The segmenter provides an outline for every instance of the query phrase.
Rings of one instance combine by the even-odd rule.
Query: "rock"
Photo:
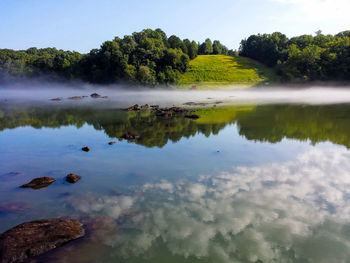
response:
[[[90,95],[90,97],[95,98],[101,98],[101,95],[97,94],[98,93],[94,93]]]
[[[197,104],[194,102],[187,102],[185,103],[182,104],[185,105],[192,106]]]
[[[189,111],[189,110],[179,107],[173,107],[169,109],[176,113],[185,113]]]
[[[109,97],[107,96],[103,96],[100,98],[106,99]]]
[[[113,141],[108,143],[109,145],[113,145],[117,142]]]
[[[197,88],[196,85],[194,85],[190,87],[192,88],[190,89],[196,89]]]
[[[156,116],[161,117],[169,118],[167,117],[171,116],[171,113],[169,111],[159,110],[156,112]]]
[[[81,177],[81,176],[71,173],[66,176],[66,181],[73,184],[74,183],[75,183],[82,178]]]
[[[23,213],[25,212],[31,207],[30,204],[22,202],[12,202],[8,203],[4,203],[0,204],[0,214],[5,213]]]
[[[2,175],[5,176],[15,176],[20,175],[23,173],[17,172],[10,172]]]
[[[189,114],[184,116],[187,118],[194,119],[202,118],[201,117],[201,116],[194,114]]]
[[[187,102],[182,105],[193,106],[205,106],[209,104],[210,103],[201,103],[191,102]]]
[[[71,96],[73,97],[69,97],[68,99],[73,100],[80,100],[84,98],[81,96]]]
[[[148,104],[144,104],[146,105],[141,106],[141,109],[149,109],[150,107],[150,105]]]
[[[49,177],[39,177],[34,179],[28,183],[21,186],[23,188],[27,188],[40,189],[46,187],[50,185],[54,182],[56,181],[56,179]]]
[[[137,104],[134,105],[124,110],[129,111],[138,111],[142,108]]]
[[[155,109],[159,108],[159,105],[151,105],[150,107]]]
[[[0,235],[0,263],[13,263],[22,262],[27,259],[44,253],[53,249],[61,246],[68,242],[84,236],[85,232],[80,221],[58,218],[54,219],[46,219],[23,223],[5,232]]]
[[[100,215],[95,216],[70,218],[77,220],[83,224],[85,232],[85,236],[41,255],[33,258],[25,263],[67,263],[78,262],[82,263],[89,262],[101,262],[101,259],[105,257],[107,253],[110,253],[110,246],[106,244],[116,243],[116,241],[119,237],[118,232],[118,225],[115,219]]]
[[[90,148],[87,146],[85,148],[84,146],[81,150],[83,151],[88,152],[90,151]]]
[[[123,137],[124,139],[129,140],[134,140],[139,138],[141,136],[137,135],[136,135],[130,132],[128,132],[124,134]]]
[[[62,101],[62,98],[56,97],[58,98],[52,98],[51,101]]]

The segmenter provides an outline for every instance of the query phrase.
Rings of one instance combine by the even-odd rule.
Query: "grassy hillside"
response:
[[[195,84],[197,88],[205,87],[204,88],[228,85],[253,86],[260,83],[267,82],[274,82],[278,81],[278,78],[272,69],[265,66],[251,59],[243,57],[234,57],[222,55],[201,55],[190,62],[190,69],[180,77],[180,87],[189,87]]]

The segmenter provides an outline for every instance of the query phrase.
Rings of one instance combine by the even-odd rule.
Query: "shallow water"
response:
[[[128,112],[119,109],[126,103],[108,100],[97,103],[74,103],[16,104],[9,101],[0,102],[0,232],[23,222],[41,218],[68,216],[93,217],[96,223],[94,235],[87,240],[75,242],[39,258],[37,262],[350,262],[350,104],[315,105],[301,104],[269,104],[229,105],[196,109],[201,118],[197,120],[187,119],[180,115],[169,118],[157,117],[152,111]],[[23,184],[39,176],[52,176],[58,180],[48,187],[38,190],[18,188]],[[69,173],[77,173],[83,177],[74,185],[66,183],[63,178]],[[139,139],[132,141],[121,139],[127,131],[140,135]],[[92,149],[87,153],[80,150],[85,145]],[[115,145],[107,145],[111,141],[116,141]]]

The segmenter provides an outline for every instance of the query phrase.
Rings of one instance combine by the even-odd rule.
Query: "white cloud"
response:
[[[135,198],[128,196],[106,196],[98,197],[91,195],[87,195],[79,198],[73,198],[71,201],[71,205],[79,212],[91,215],[94,214],[99,214],[101,213],[107,215],[112,218],[117,219],[122,215],[126,214],[131,208],[134,202]]]
[[[130,218],[127,224],[127,229],[134,228],[134,231],[119,231],[114,246],[118,246],[118,253],[126,258],[141,256],[145,253],[150,257],[154,251],[153,247],[162,243],[171,254],[186,257],[208,258],[212,262],[254,262],[260,260],[264,262],[291,262],[296,258],[309,262],[347,262],[350,258],[350,238],[345,231],[350,225],[350,154],[346,149],[339,147],[328,149],[315,148],[300,155],[293,161],[250,167],[246,166],[236,167],[233,173],[200,176],[196,182],[177,181],[173,183],[164,180],[158,183],[149,183],[140,188],[142,193],[136,197],[113,198],[105,197],[92,201],[81,201],[77,204],[73,204],[79,211],[103,213],[115,218],[128,213],[132,209],[139,219],[134,221]]]

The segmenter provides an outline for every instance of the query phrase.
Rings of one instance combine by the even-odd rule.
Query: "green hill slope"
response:
[[[211,88],[220,87],[228,85],[247,86],[253,86],[265,82],[275,82],[279,79],[273,70],[251,59],[243,57],[234,57],[222,55],[201,55],[190,62],[190,67],[188,71],[181,75],[179,83],[182,88],[190,87],[194,85],[198,88]]]

